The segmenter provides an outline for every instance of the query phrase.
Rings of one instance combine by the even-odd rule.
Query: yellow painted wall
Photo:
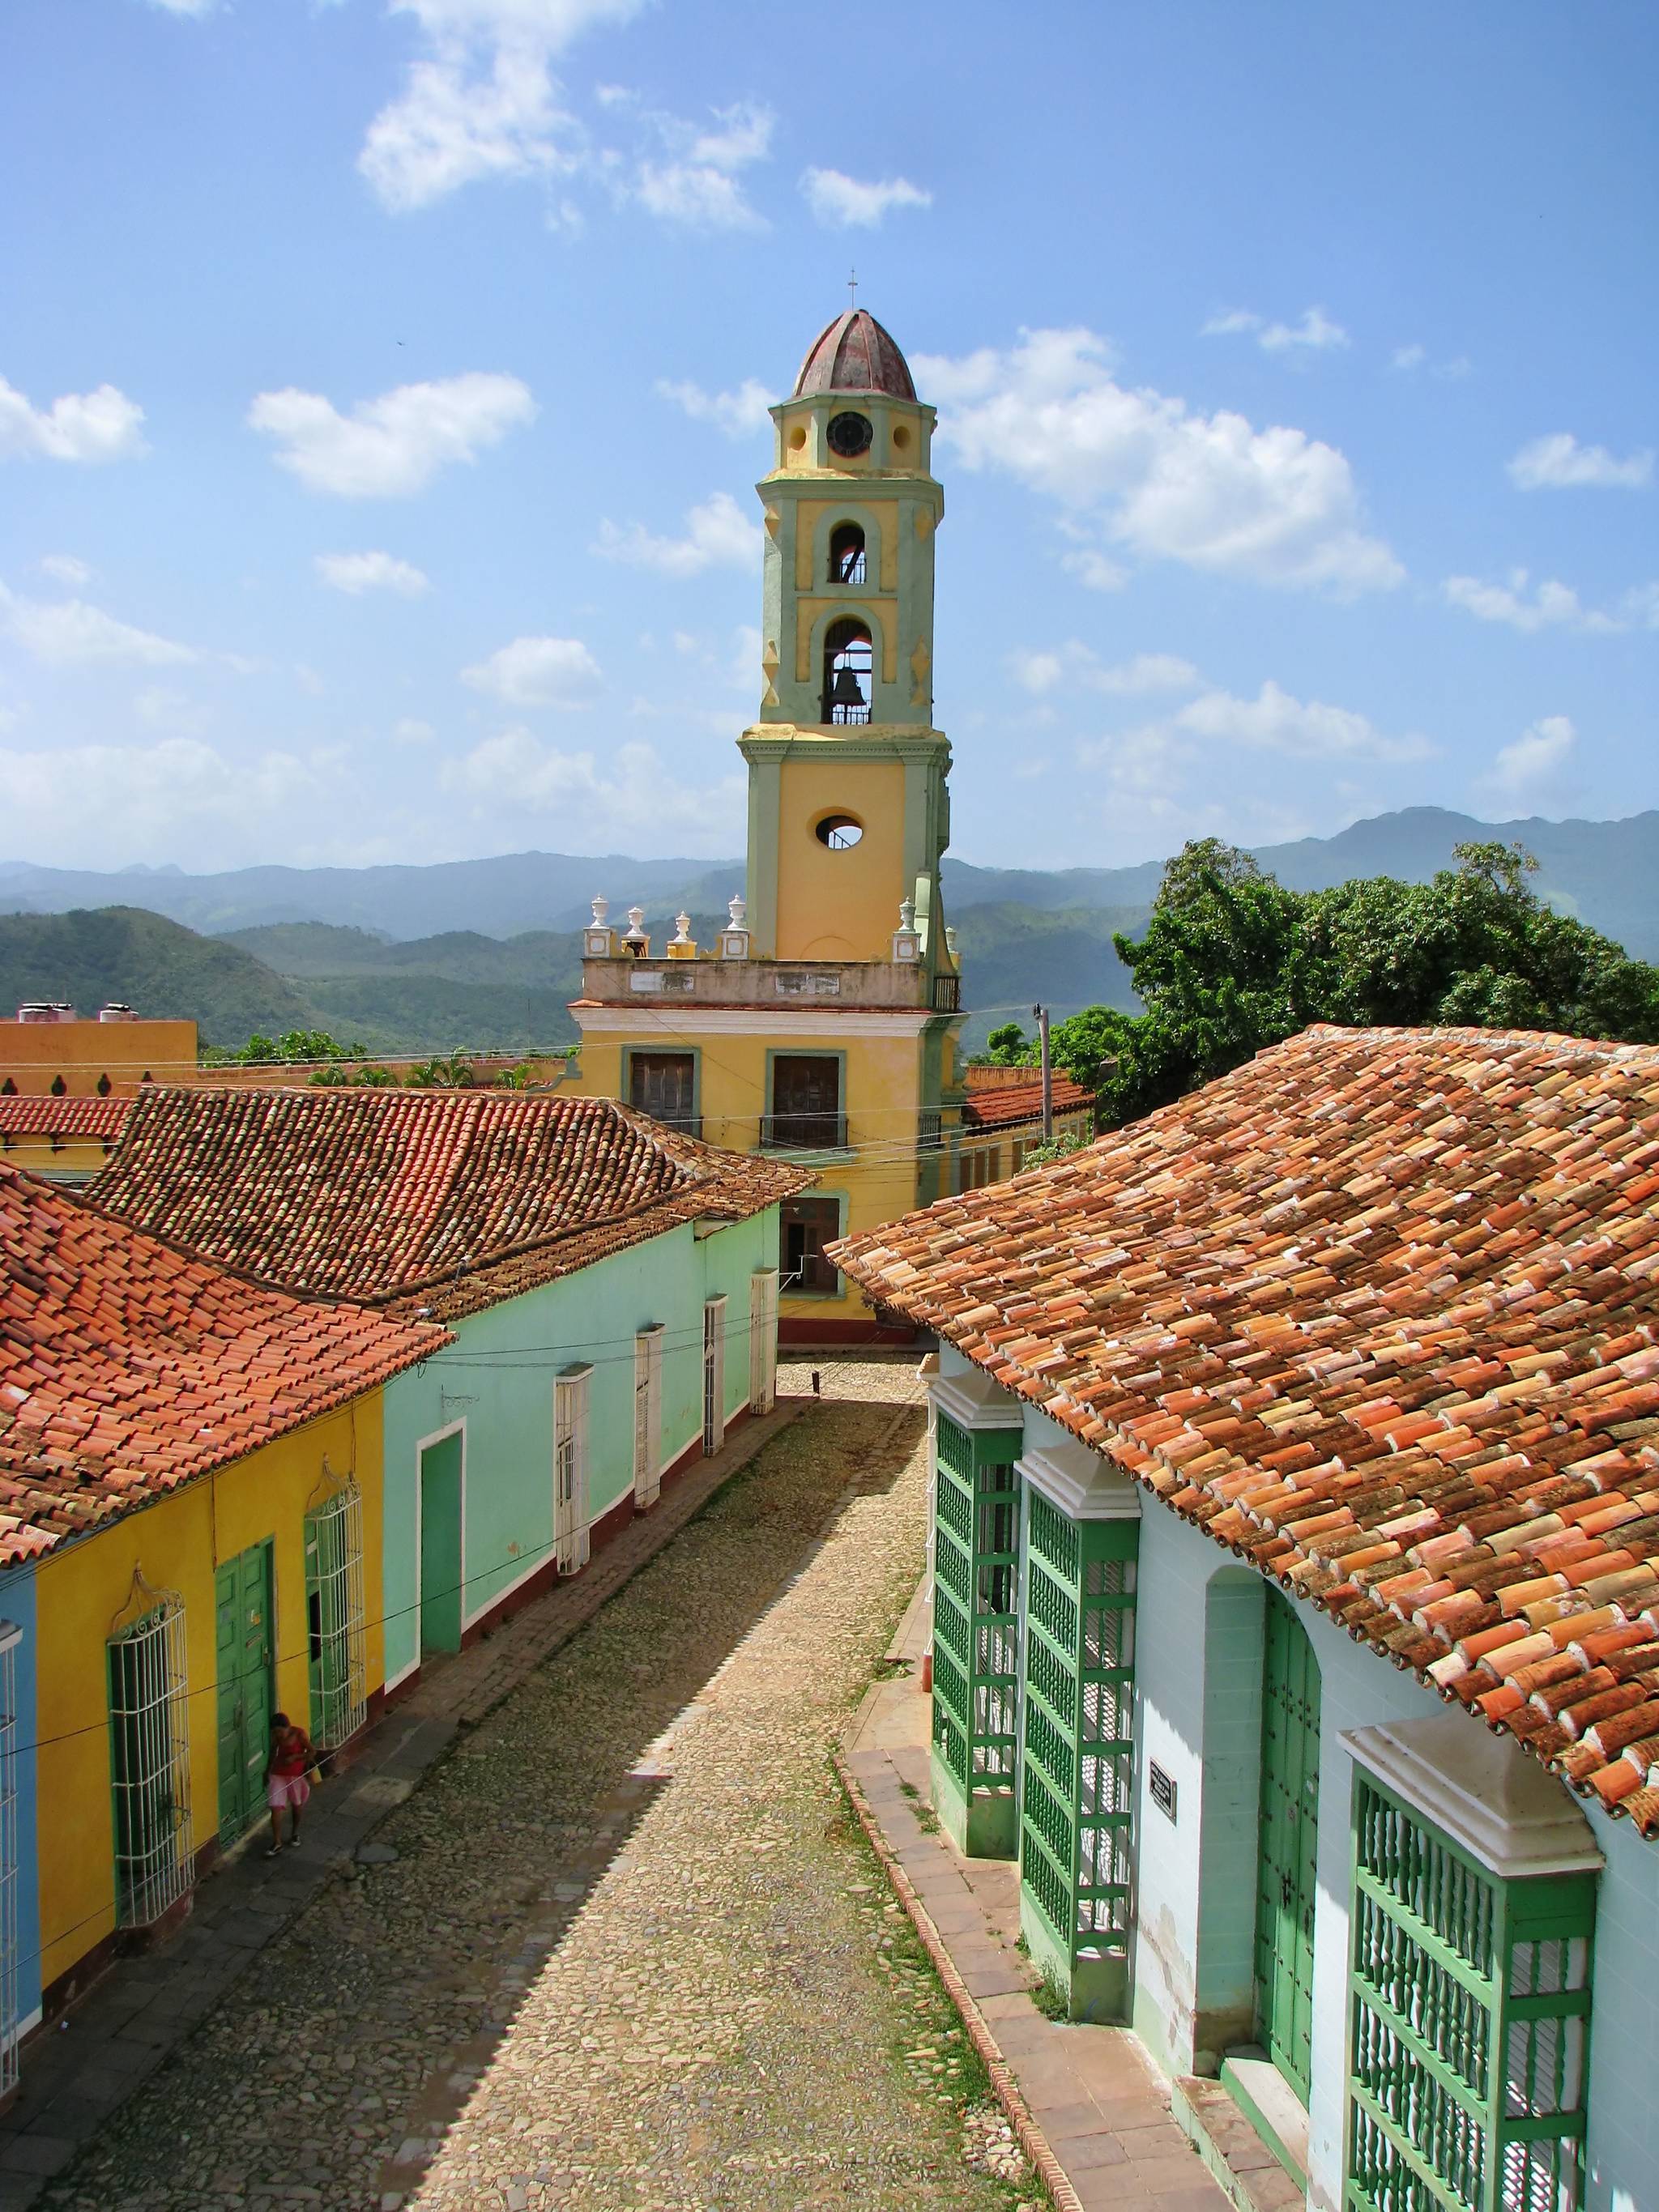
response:
[[[84,1177],[98,1172],[106,1163],[113,1146],[100,1140],[70,1137],[59,1139],[55,1146],[49,1136],[15,1135],[0,1143],[0,1163],[45,1176]]]
[[[891,936],[899,925],[899,902],[915,889],[903,880],[904,768],[902,763],[864,761],[826,762],[789,759],[781,767],[779,825],[776,957],[784,959],[866,960],[891,958]],[[820,842],[814,831],[817,821],[830,811],[846,811],[863,823],[860,843],[848,850],[832,850]]]
[[[829,1020],[803,1035],[779,1027],[757,1035],[706,1035],[665,1020],[624,1040],[588,1033],[583,1043],[580,1087],[588,1096],[623,1097],[623,1046],[660,1050],[697,1049],[699,1055],[702,1137],[711,1144],[738,1152],[755,1151],[768,1090],[768,1049],[844,1054],[848,1158],[811,1162],[817,1179],[811,1194],[845,1196],[845,1233],[880,1225],[913,1210],[918,1202],[916,1134],[921,1093],[923,1040],[911,1033],[886,1037],[838,1035]],[[869,1317],[860,1293],[849,1288],[840,1297],[783,1296],[781,1310],[792,1316],[865,1321]]]
[[[187,1079],[198,1065],[198,1029],[194,1021],[153,1020],[106,1024],[93,1020],[39,1024],[0,1020],[0,1083],[11,1079],[20,1093],[49,1093],[54,1079],[61,1076],[69,1096],[94,1095],[100,1074],[107,1074],[112,1086],[137,1085],[148,1072],[159,1083]]]
[[[382,1686],[382,1395],[379,1390],[46,1559],[37,1571],[40,1866],[43,1985],[48,1988],[114,1928],[114,1870],[106,1643],[116,1621],[128,1620],[136,1566],[153,1589],[176,1590],[185,1601],[190,1692],[188,1713],[193,1852],[214,1838],[218,1821],[215,1569],[257,1541],[274,1538],[276,1705],[310,1727],[302,1521],[319,1489],[325,1453],[336,1473],[356,1472],[362,1498],[368,1689]]]

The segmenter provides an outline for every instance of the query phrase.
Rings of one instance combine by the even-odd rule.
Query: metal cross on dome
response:
[[[853,308],[856,309],[856,296],[857,281],[855,267],[850,271],[848,283]]]

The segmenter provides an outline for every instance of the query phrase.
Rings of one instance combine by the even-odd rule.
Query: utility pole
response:
[[[1038,1024],[1041,1056],[1042,1142],[1045,1146],[1053,1141],[1053,1086],[1049,1032],[1049,1012],[1045,1005],[1036,1005],[1032,1011]]]

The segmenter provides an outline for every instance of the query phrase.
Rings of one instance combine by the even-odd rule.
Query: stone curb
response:
[[[960,1976],[917,1891],[895,1855],[838,1746],[830,1753],[835,1770],[858,1820],[961,2015],[1027,2158],[1041,2177],[1058,2212],[1083,2212],[1081,2203],[1048,2140],[1030,2111],[990,2027]]]

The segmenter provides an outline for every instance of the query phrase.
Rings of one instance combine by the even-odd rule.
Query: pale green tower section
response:
[[[903,902],[912,904],[926,973],[943,978],[957,974],[944,939],[938,870],[949,840],[948,741],[933,725],[935,537],[944,510],[943,489],[930,471],[935,410],[918,399],[904,356],[884,328],[861,309],[836,318],[810,349],[791,397],[774,408],[775,466],[758,485],[765,528],[761,718],[738,741],[750,767],[748,917],[757,953],[779,958],[889,959]]]

